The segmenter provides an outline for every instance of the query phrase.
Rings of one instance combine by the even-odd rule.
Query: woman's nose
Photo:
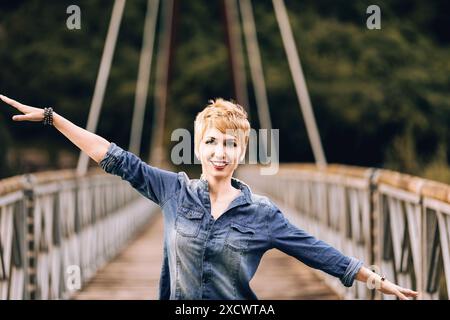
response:
[[[224,153],[224,149],[223,145],[218,143],[215,147],[214,152],[216,157],[219,158],[223,157]]]

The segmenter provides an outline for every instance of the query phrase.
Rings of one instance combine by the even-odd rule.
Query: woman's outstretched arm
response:
[[[98,163],[104,158],[111,142],[74,124],[57,113],[53,112],[53,125],[58,130],[79,148],[95,161]],[[23,115],[17,115],[13,117],[13,121],[43,121],[44,117],[44,109],[28,106],[2,95],[0,95],[1,100],[17,109],[19,111],[23,113]]]
[[[346,256],[336,249],[325,242],[318,239],[292,224],[288,220],[277,207],[273,204],[269,217],[269,235],[272,243],[272,247],[276,248],[296,258],[309,266],[323,271],[340,279],[343,284],[348,287],[353,285],[354,280],[362,281],[385,294],[397,296],[400,299],[414,298],[418,296],[418,292],[405,288],[399,286],[386,279],[382,280],[381,276],[373,272],[362,264],[363,262],[353,257]]]
[[[53,112],[53,125],[72,142],[94,160],[108,173],[116,175],[127,181],[137,190],[143,195],[159,205],[163,207],[167,200],[175,195],[180,187],[178,180],[178,174],[150,166],[144,162],[135,155],[122,149],[116,145],[99,136],[77,126],[68,120]],[[0,99],[19,110],[24,115],[14,115],[13,121],[43,121],[44,117],[44,109],[27,106],[4,96],[0,95]]]

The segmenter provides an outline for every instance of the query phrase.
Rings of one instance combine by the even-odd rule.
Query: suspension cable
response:
[[[243,49],[241,39],[241,33],[239,16],[236,4],[236,0],[223,0],[226,18],[226,25],[228,32],[228,40],[232,69],[233,79],[237,102],[245,108],[250,119],[250,108],[247,90],[247,83],[243,53]]]
[[[273,4],[277,20],[280,30],[290,69],[299,102],[301,112],[302,112],[306,127],[308,136],[310,141],[317,166],[324,168],[327,164],[320,137],[317,127],[310,99],[300,60],[286,10],[284,0],[273,0]]]
[[[142,136],[142,132],[144,120],[146,103],[147,99],[149,82],[151,71],[153,52],[155,33],[155,29],[159,4],[159,0],[147,0],[147,9],[144,28],[141,53],[140,58],[137,83],[135,97],[134,111],[132,120],[131,131],[129,146],[129,150],[133,153],[139,156]]]
[[[156,69],[155,91],[154,102],[154,114],[152,130],[151,143],[149,157],[149,163],[155,166],[161,166],[164,160],[163,141],[165,118],[167,99],[167,93],[170,51],[172,36],[172,24],[174,8],[174,0],[165,0],[163,3],[162,29],[160,34],[158,48],[158,53]]]
[[[97,128],[98,121],[103,101],[105,91],[110,71],[112,60],[114,53],[118,34],[122,18],[126,0],[115,0],[113,8],[104,48],[99,70],[97,77],[94,93],[90,108],[86,130],[95,133]],[[86,174],[89,162],[89,158],[87,154],[81,151],[80,154],[77,167],[77,175],[84,175]]]
[[[242,16],[245,39],[253,86],[254,88],[259,119],[261,128],[272,129],[272,125],[270,116],[269,107],[261,59],[258,43],[254,18],[250,0],[240,0],[239,2]],[[278,151],[272,138],[271,141],[271,156],[278,161]],[[268,150],[267,138],[266,135],[262,135],[262,147]],[[269,131],[270,137],[272,136]]]

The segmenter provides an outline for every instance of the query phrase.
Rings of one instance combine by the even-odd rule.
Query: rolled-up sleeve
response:
[[[285,253],[296,258],[300,261],[313,268],[318,269],[340,279],[343,285],[347,287],[351,287],[358,272],[364,263],[356,258],[346,256],[325,242],[317,239],[303,230],[291,224],[278,208],[275,205],[270,211],[268,218],[269,234],[271,243],[271,247],[276,248]]]
[[[124,150],[113,143],[111,143],[104,157],[99,163],[100,166],[105,172],[119,176],[124,180],[128,181],[137,191],[157,204],[161,206],[173,195],[177,192],[177,188],[179,188],[178,177],[177,173],[172,172],[153,167],[145,163],[138,157],[132,153]]]

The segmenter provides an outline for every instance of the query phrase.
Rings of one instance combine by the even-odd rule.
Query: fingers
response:
[[[30,121],[34,119],[29,115],[17,115],[12,117],[12,119],[15,121]]]
[[[395,292],[395,295],[401,300],[408,300],[408,299],[402,292],[398,290],[398,291]]]
[[[401,292],[406,296],[412,297],[416,297],[418,296],[418,292],[417,291],[409,290],[411,289],[401,288],[400,291]]]
[[[418,293],[419,292],[408,289],[400,287],[396,291],[395,293],[398,298],[402,300],[409,300],[408,297],[412,297],[414,298],[418,296]]]
[[[22,105],[22,104],[14,100],[3,95],[0,95],[0,99],[6,103],[20,110],[20,109]]]

